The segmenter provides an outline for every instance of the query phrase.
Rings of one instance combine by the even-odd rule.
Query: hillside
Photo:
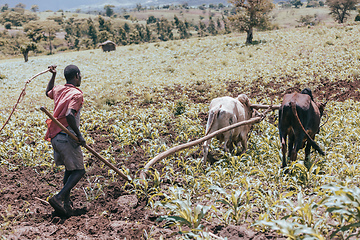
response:
[[[258,44],[244,46],[245,34],[237,34],[117,47],[115,52],[104,53],[98,49],[34,57],[27,64],[21,59],[0,60],[1,73],[0,88],[3,97],[0,103],[0,123],[4,123],[19,95],[26,79],[54,64],[58,66],[57,84],[64,84],[63,70],[67,64],[78,64],[83,77],[81,88],[86,96],[81,117],[81,129],[88,144],[131,178],[131,182],[127,183],[84,149],[87,173],[77,186],[72,196],[76,212],[69,218],[60,218],[45,201],[61,188],[63,169],[54,166],[51,145],[43,139],[46,128],[46,115],[38,110],[41,105],[52,111],[53,103],[44,93],[50,74],[42,75],[31,82],[26,90],[26,95],[9,123],[0,134],[0,173],[2,177],[0,184],[0,233],[4,238],[89,239],[178,239],[193,237],[200,239],[240,238],[245,239],[297,239],[305,237],[319,239],[345,238],[358,233],[356,211],[359,200],[360,165],[359,81],[360,53],[359,49],[360,25],[350,24],[346,26],[303,28],[292,28],[255,33]],[[217,161],[211,165],[203,162],[201,145],[186,149],[168,157],[156,164],[145,180],[139,179],[140,171],[149,160],[168,149],[204,136],[210,100],[220,96],[236,96],[245,92],[252,103],[280,104],[285,93],[299,91],[305,87],[311,88],[316,101],[327,102],[320,131],[315,140],[326,153],[324,157],[312,151],[309,162],[304,162],[304,151],[300,149],[298,159],[284,169],[280,167],[282,154],[277,127],[277,110],[261,122],[254,125],[246,153],[225,153],[221,145],[215,138],[210,145],[211,156]],[[166,229],[166,220],[174,225]]]
[[[135,2],[126,0],[80,0],[74,1],[66,0],[60,1],[50,0],[52,1],[44,0],[24,0],[15,2],[7,0],[0,0],[0,7],[6,3],[11,7],[15,7],[16,4],[21,3],[26,4],[26,9],[30,9],[32,5],[38,5],[40,11],[44,11],[48,10],[57,11],[61,9],[65,11],[74,11],[77,9],[81,9],[82,11],[99,10],[103,10],[105,5],[111,5],[115,6],[118,11],[121,8],[134,8],[138,4],[149,7],[152,6],[157,7],[155,6],[169,5],[174,4],[174,5],[187,3],[191,6],[199,6],[203,4],[207,5],[211,3],[215,4],[222,3],[228,6],[228,2],[224,0],[191,0],[187,1],[171,0],[140,0]]]

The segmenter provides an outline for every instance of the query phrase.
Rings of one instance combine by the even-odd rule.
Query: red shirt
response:
[[[53,87],[53,89],[48,92],[48,97],[54,100],[54,111],[53,116],[61,123],[67,128],[68,124],[66,118],[66,113],[68,109],[74,109],[78,113],[83,103],[83,92],[72,84],[67,84],[63,85],[57,85]],[[57,134],[63,130],[55,123],[51,119],[47,119],[46,121],[48,128],[46,133],[45,140],[51,141],[51,139],[57,135]]]

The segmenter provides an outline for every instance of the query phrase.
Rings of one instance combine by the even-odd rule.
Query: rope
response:
[[[19,97],[10,114],[8,118],[0,130],[0,133],[8,123],[11,117],[15,111],[17,106],[23,99],[26,94],[26,88],[29,83],[35,78],[49,71],[50,71],[50,67],[49,69],[43,71],[35,75],[29,79],[25,82],[25,85],[21,92]]]
[[[325,110],[323,115],[327,116],[326,117],[325,123],[324,121],[321,126],[320,125],[319,129],[323,127],[328,121],[329,120],[329,116]]]

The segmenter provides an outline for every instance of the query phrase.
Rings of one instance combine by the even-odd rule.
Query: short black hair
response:
[[[312,101],[313,99],[313,97],[312,92],[310,88],[304,88],[301,92],[301,94],[306,94],[310,96]]]
[[[79,68],[75,65],[68,65],[64,70],[64,74],[66,81],[69,81],[73,79],[79,72],[80,74],[80,72]]]

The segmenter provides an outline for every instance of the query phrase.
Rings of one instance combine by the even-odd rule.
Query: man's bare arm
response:
[[[76,115],[76,110],[72,109],[68,109],[66,113],[66,119],[69,125],[75,133],[81,145],[83,146],[87,143],[81,134],[79,129],[76,124],[75,113]]]
[[[52,90],[54,86],[56,74],[57,73],[56,70],[56,65],[52,65],[47,68],[49,68],[51,73],[52,73],[52,77],[49,82],[46,89],[46,96],[48,96],[48,92]]]

